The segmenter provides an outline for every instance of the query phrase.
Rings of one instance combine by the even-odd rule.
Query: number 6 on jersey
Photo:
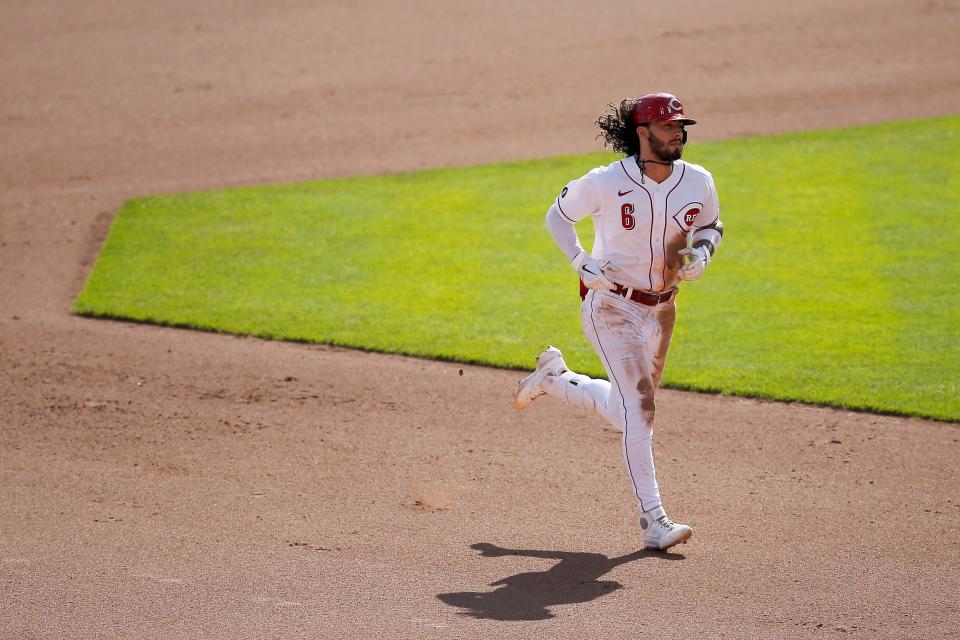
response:
[[[633,204],[628,202],[623,204],[621,207],[621,215],[622,225],[625,230],[632,230],[635,226],[634,208]]]

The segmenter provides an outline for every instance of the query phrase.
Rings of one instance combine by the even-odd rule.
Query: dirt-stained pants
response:
[[[544,389],[550,394],[576,406],[596,410],[616,429],[623,433],[622,444],[626,468],[641,511],[647,511],[661,505],[660,494],[655,475],[652,445],[655,400],[674,327],[676,311],[674,300],[652,307],[633,302],[607,292],[589,291],[581,305],[581,320],[584,332],[600,358],[609,380],[595,379],[571,371],[545,382]]]

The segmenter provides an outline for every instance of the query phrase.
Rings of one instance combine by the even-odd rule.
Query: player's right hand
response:
[[[571,264],[578,273],[584,285],[589,289],[610,291],[614,289],[615,285],[606,276],[605,271],[610,272],[617,271],[618,267],[609,260],[602,264],[584,251],[581,251],[574,259]]]

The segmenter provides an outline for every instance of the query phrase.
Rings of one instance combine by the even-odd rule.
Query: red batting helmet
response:
[[[642,96],[635,101],[632,111],[632,120],[634,125],[640,125],[655,121],[680,121],[685,125],[691,125],[696,124],[696,120],[688,118],[684,115],[683,106],[675,95],[664,93],[655,93]]]

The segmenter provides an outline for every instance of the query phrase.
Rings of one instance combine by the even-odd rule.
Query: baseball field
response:
[[[628,16],[614,3],[310,4],[6,4],[0,7],[0,132],[0,491],[0,639],[12,638],[715,638],[951,638],[960,636],[960,473],[958,185],[960,110],[960,12],[948,1],[764,3],[687,4],[683,14]],[[563,183],[606,161],[593,123],[608,102],[657,89],[676,93],[697,120],[684,158],[707,166],[716,176],[728,236],[704,278],[681,292],[680,319],[658,402],[655,446],[660,484],[673,517],[694,527],[693,540],[666,553],[644,551],[616,434],[597,417],[545,398],[521,414],[510,407],[515,382],[549,341],[590,374],[601,370],[578,327],[575,280],[543,228],[543,213]]]

